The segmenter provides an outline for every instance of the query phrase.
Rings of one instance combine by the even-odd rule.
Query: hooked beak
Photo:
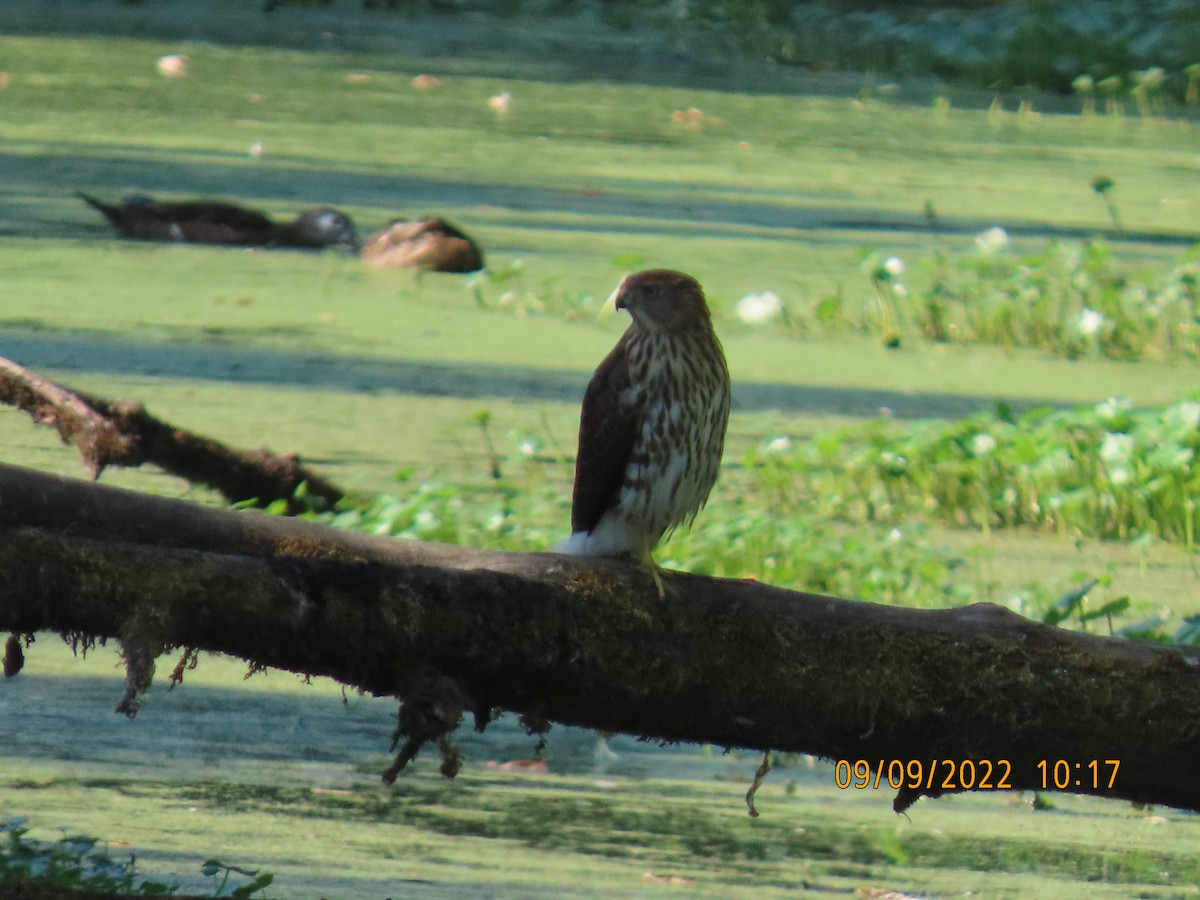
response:
[[[624,278],[622,281],[607,299],[602,306],[597,316],[598,320],[603,320],[608,318],[615,314],[617,310],[628,309],[623,291],[625,284]]]

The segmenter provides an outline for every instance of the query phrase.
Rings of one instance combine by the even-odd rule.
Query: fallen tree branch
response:
[[[952,610],[911,610],[793,592],[758,584],[664,572],[661,600],[647,572],[634,566],[546,554],[493,553],[343,532],[296,520],[217,510],[0,465],[0,628],[25,633],[41,630],[115,638],[156,653],[175,645],[219,651],[262,665],[329,677],[377,694],[405,698],[396,740],[403,743],[398,768],[425,743],[441,743],[466,711],[484,726],[498,709],[515,711],[534,723],[554,721],[658,739],[807,753],[870,764],[872,782],[879,763],[913,761],[923,767],[920,783],[900,789],[895,808],[965,787],[964,761],[992,763],[992,786],[1053,791],[1056,762],[1070,767],[1065,790],[1200,810],[1200,650],[1091,636],[1045,627],[987,603]],[[1119,761],[1112,785],[1108,760]]]
[[[215,489],[230,503],[253,501],[264,506],[280,499],[287,502],[292,513],[307,505],[296,497],[299,486],[305,483],[307,495],[330,507],[343,497],[343,491],[303,466],[295,454],[276,454],[264,449],[240,452],[212,439],[176,427],[151,415],[141,404],[115,402],[59,385],[9,360],[0,357],[0,402],[27,411],[37,424],[54,425],[64,443],[75,443],[89,476],[95,481],[107,466],[134,467],[150,462],[171,474]]]

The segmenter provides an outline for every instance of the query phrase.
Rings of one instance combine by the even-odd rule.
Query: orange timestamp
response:
[[[1009,760],[935,759],[929,760],[838,760],[835,766],[835,785],[841,789],[892,788],[923,789],[927,791],[990,790],[1013,789],[1012,778],[1013,766]],[[1042,759],[1035,764],[1042,790],[1069,790],[1073,787],[1097,791],[1114,787],[1121,760],[1113,759],[1074,762],[1064,759],[1052,760]]]
[[[928,760],[884,760],[872,761],[861,759],[853,761],[842,759],[835,764],[835,785],[841,789],[876,789],[881,787],[955,791],[960,790],[978,790],[1011,789],[1012,763],[1007,760],[934,759]]]
[[[1037,761],[1035,768],[1039,774],[1041,789],[1068,790],[1072,787],[1092,790],[1113,789],[1121,761],[1116,759],[1077,761],[1059,759]]]

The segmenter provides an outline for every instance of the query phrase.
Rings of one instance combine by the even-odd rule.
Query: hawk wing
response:
[[[583,398],[572,507],[572,532],[591,532],[607,510],[615,504],[625,478],[625,470],[642,424],[644,397],[633,383],[628,362],[627,346],[631,327],[596,369]]]

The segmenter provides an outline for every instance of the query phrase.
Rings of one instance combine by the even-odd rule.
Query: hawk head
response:
[[[648,331],[677,332],[697,327],[711,328],[711,318],[701,287],[697,281],[684,273],[665,269],[653,269],[625,277],[610,299],[616,309],[627,309],[637,326]]]

